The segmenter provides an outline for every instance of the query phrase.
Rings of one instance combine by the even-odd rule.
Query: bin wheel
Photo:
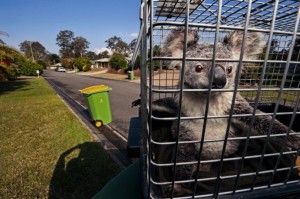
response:
[[[102,122],[100,121],[96,121],[95,124],[96,127],[101,127],[102,126]]]

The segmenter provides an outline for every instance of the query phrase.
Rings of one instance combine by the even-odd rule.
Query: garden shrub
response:
[[[258,83],[260,79],[261,76],[262,66],[252,65],[247,65],[247,64],[243,66],[242,70],[241,79],[241,83],[243,84],[254,85]]]
[[[110,61],[110,65],[113,69],[117,70],[122,69],[126,70],[128,67],[128,66],[125,56],[120,53],[115,53],[111,56]]]
[[[5,66],[1,65],[0,66],[0,82],[4,82],[8,80],[9,79],[9,75]]]
[[[74,64],[74,59],[72,58],[62,58],[60,61],[63,67],[64,67],[68,69],[72,69]]]
[[[36,71],[39,70],[41,75],[43,72],[43,66],[37,63],[31,61],[27,59],[21,59],[16,62],[16,63],[18,66],[18,71],[19,75],[31,76],[35,76],[37,75]]]
[[[15,49],[5,46],[0,46],[0,76],[1,81],[11,80],[15,79],[20,75],[33,76],[37,76],[36,71],[39,70],[41,75],[44,69],[43,65],[39,64],[40,63],[39,61],[35,62],[33,62],[30,60],[24,57],[25,56]]]
[[[0,82],[1,82],[9,80],[13,80],[17,78],[18,77],[18,73],[17,68],[15,65],[4,66],[6,65],[0,65]]]
[[[22,55],[19,52],[11,48],[5,46],[1,46],[0,49],[0,82],[4,82],[4,81],[16,79],[18,75],[17,71],[17,67],[14,63],[13,65],[14,57],[14,56],[18,55]]]
[[[35,62],[43,67],[43,69],[46,69],[48,65],[45,61],[39,60],[38,60]]]
[[[90,70],[91,66],[91,62],[90,62],[89,58],[85,57],[79,57],[74,59],[74,65],[73,63],[74,67],[75,67],[80,71],[85,71],[83,72]]]

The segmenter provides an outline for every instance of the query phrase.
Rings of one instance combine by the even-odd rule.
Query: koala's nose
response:
[[[226,78],[226,73],[224,68],[219,65],[215,65],[214,70],[214,75],[212,84],[212,88],[217,89],[222,89],[226,84],[227,79]]]

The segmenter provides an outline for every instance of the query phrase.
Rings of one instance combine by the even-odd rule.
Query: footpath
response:
[[[164,70],[159,72],[157,71],[154,72],[153,81],[153,85],[156,86],[165,86],[169,87],[170,86],[174,88],[177,86],[180,72],[179,70]],[[112,79],[116,80],[127,81],[136,83],[140,83],[140,78],[135,76],[135,79],[133,80],[129,80],[127,74],[120,74],[110,73],[106,70],[102,70],[104,71],[96,71],[82,72],[76,73],[79,75],[90,76],[108,79]]]
[[[120,74],[110,73],[106,70],[101,70],[103,71],[96,71],[82,72],[76,73],[79,75],[90,76],[102,78],[109,79],[120,80],[124,81],[128,81],[138,83],[140,83],[140,78],[136,76],[134,80],[129,80],[127,74]]]

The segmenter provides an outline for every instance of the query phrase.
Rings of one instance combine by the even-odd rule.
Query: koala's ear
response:
[[[244,50],[244,59],[255,59],[258,55],[262,53],[265,45],[263,41],[263,34],[261,33],[248,31],[247,34],[245,46],[243,50]],[[234,60],[235,59],[239,59],[242,48],[243,36],[244,32],[240,31],[233,31],[228,35],[224,38],[223,43],[226,46],[232,51]]]
[[[167,37],[164,45],[168,53],[167,54],[172,56],[173,57],[181,57],[182,55],[183,48],[184,44],[184,35],[185,29],[181,27],[182,28],[178,28],[171,30]],[[197,44],[198,40],[199,40],[199,36],[197,31],[189,29],[188,31],[187,40],[187,46],[189,47]]]

